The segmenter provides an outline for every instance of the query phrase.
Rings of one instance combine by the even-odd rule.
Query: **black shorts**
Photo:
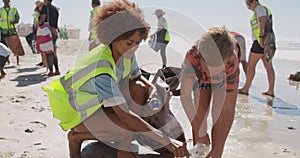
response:
[[[257,40],[256,39],[253,43],[250,51],[253,53],[262,54],[264,54],[264,50],[259,44]]]
[[[8,57],[0,56],[0,68],[3,68],[8,59],[9,55]]]
[[[7,45],[5,39],[6,38],[10,36],[8,35],[1,34],[1,43],[3,43],[6,47]]]

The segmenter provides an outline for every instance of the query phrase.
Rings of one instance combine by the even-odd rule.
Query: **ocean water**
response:
[[[277,45],[277,49],[280,50],[296,50],[294,51],[300,50],[300,38],[298,37],[291,38],[287,37],[283,38],[277,38],[277,42],[276,40]]]

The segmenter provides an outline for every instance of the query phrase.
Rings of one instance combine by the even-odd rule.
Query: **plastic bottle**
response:
[[[158,110],[160,106],[159,103],[159,102],[156,98],[152,98],[149,103],[151,109],[156,110]]]

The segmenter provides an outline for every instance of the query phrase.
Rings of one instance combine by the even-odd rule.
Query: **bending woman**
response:
[[[99,40],[102,44],[98,46],[89,53],[83,58],[64,76],[52,82],[50,86],[44,88],[48,93],[51,107],[55,117],[61,120],[60,126],[65,130],[71,130],[68,134],[70,157],[74,158],[80,157],[81,143],[85,140],[98,140],[104,142],[121,142],[117,154],[117,158],[124,158],[137,157],[130,150],[130,143],[135,132],[139,132],[164,146],[178,157],[188,156],[188,152],[185,144],[176,140],[170,138],[144,121],[139,115],[130,110],[130,106],[137,104],[143,104],[147,103],[147,93],[148,89],[153,89],[151,85],[142,77],[136,62],[135,51],[138,47],[141,41],[146,39],[149,31],[149,26],[144,19],[141,9],[134,4],[126,0],[121,1],[114,1],[104,4],[100,13],[96,15],[96,26]],[[132,99],[128,99],[129,93],[121,89],[129,85],[139,87],[140,84],[147,88],[138,88],[133,91],[137,94],[144,94],[145,97],[138,97],[136,102]],[[133,85],[128,83],[135,83]]]

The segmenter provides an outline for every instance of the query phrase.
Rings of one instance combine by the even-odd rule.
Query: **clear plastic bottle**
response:
[[[158,110],[160,106],[159,102],[156,98],[152,98],[149,103],[151,109],[156,110]]]

